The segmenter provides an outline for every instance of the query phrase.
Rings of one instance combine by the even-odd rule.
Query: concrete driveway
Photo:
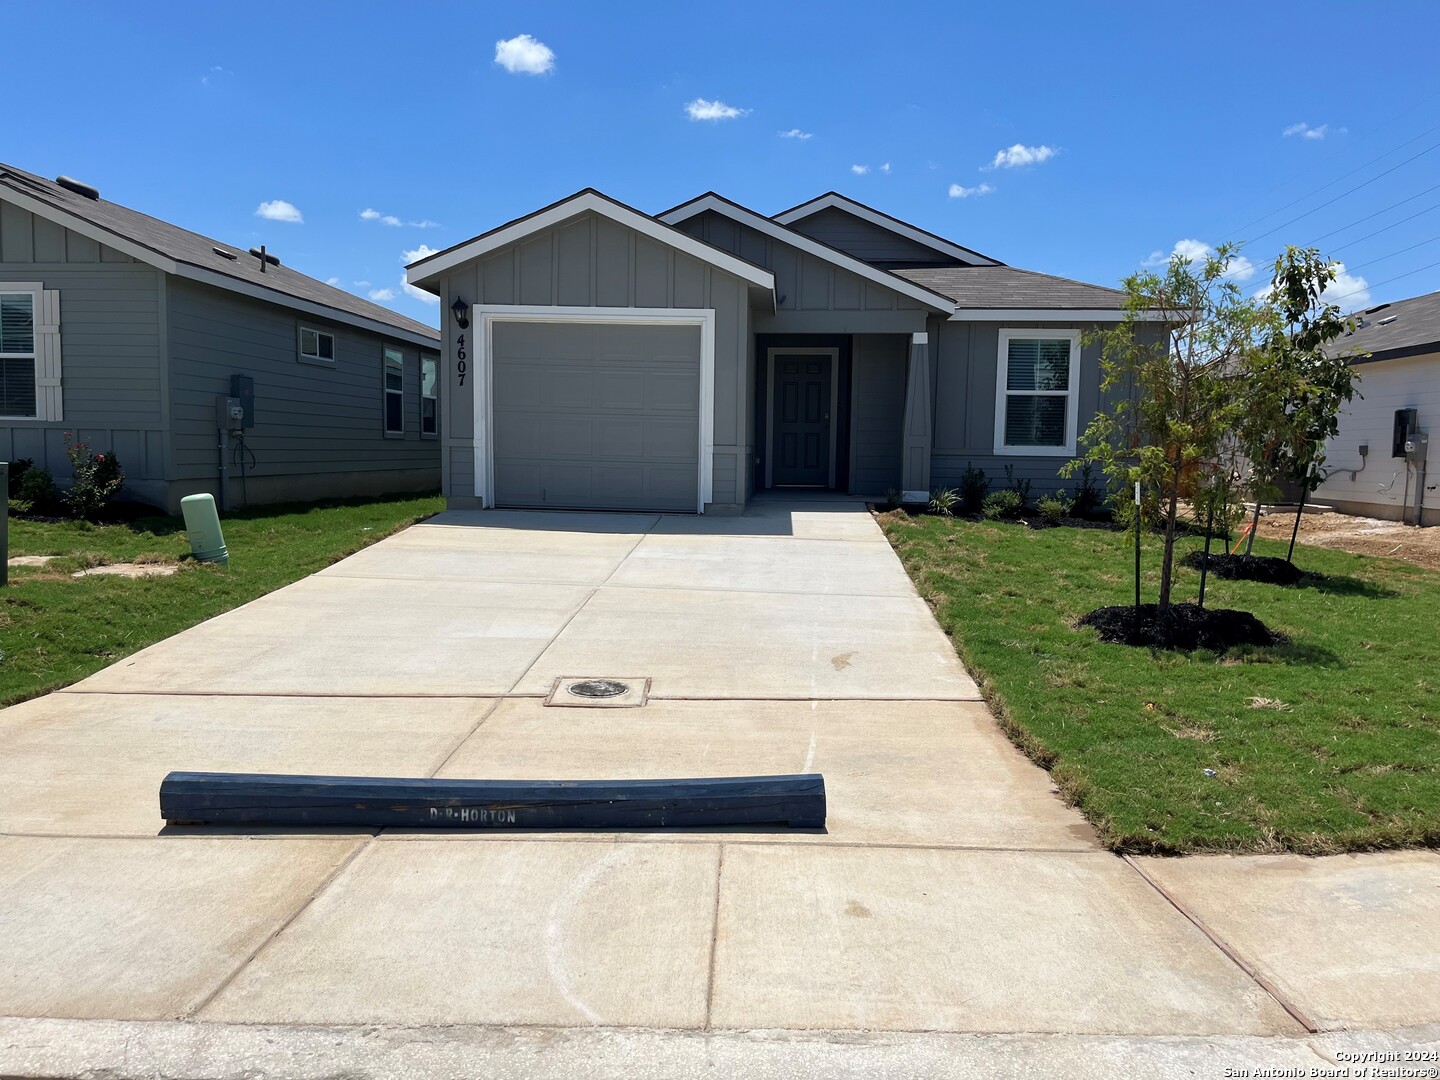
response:
[[[742,1029],[1067,1033],[1101,1036],[1281,1037],[1316,1028],[1391,1027],[1440,1021],[1440,860],[1430,851],[1360,861],[1272,859],[1261,891],[1309,909],[1308,952],[1284,907],[1238,901],[1257,879],[1245,860],[1123,861],[1097,848],[1085,823],[998,731],[974,685],[861,503],[764,499],[739,519],[528,513],[443,514],[302,581],[143,651],[67,690],[0,713],[0,1017],[208,1024],[553,1027],[721,1032]],[[169,769],[510,778],[704,776],[821,770],[831,811],[826,832],[537,833],[160,829],[157,786]],[[560,676],[651,678],[650,703],[637,709],[546,707],[543,699]],[[0,1029],[0,1074],[26,1039],[74,1041],[76,1027]],[[1396,963],[1338,968],[1336,953],[1394,957]]]

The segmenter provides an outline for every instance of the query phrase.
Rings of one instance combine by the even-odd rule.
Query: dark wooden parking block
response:
[[[708,826],[784,825],[794,828],[823,828],[825,819],[825,782],[820,774],[689,779],[544,781],[381,778],[187,772],[174,772],[163,780],[160,791],[161,816],[173,824],[342,825],[436,828],[643,829]]]

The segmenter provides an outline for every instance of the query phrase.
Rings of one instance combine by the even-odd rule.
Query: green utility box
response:
[[[228,565],[228,551],[225,544],[213,496],[207,493],[185,496],[181,501],[181,506],[192,554],[197,560]]]

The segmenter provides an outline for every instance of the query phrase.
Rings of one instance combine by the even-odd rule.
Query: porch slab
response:
[[[506,693],[591,594],[586,586],[315,576],[293,584],[132,655],[70,688],[70,692],[149,693],[187,691],[240,695],[285,694],[484,696]]]
[[[492,707],[493,699],[411,699],[57,694],[23,703],[0,714],[0,833],[154,836],[165,824],[158,814],[158,791],[162,778],[171,770],[357,775],[427,776]]]
[[[842,540],[886,544],[884,536],[863,502],[824,493],[814,498],[792,498],[773,493],[758,493],[739,516],[663,516],[651,531],[653,535],[773,536],[820,540]]]
[[[548,708],[533,699],[503,701],[445,765],[439,776],[461,778],[530,779],[645,779],[823,772],[827,782],[826,830],[710,829],[601,835],[662,842],[730,839],[785,843],[840,843],[1094,851],[1093,832],[1078,813],[1062,804],[1046,777],[1002,736],[982,702],[750,701],[653,701],[643,709],[608,711]],[[479,830],[443,834],[452,839],[553,838],[543,834]],[[384,839],[436,834],[387,832]]]
[[[1201,856],[1182,859],[1142,859],[1145,870],[1170,891],[1323,1028],[1390,1027],[1440,1022],[1440,853],[1424,850],[1383,852],[1310,858],[1299,856]]]
[[[356,837],[72,839],[0,836],[0,959],[0,1015],[155,1020],[180,1017],[200,1006],[365,839]]]
[[[724,851],[711,1023],[720,1029],[761,1027],[1094,1034],[1300,1034],[1296,1022],[1129,867],[1109,854],[977,852],[908,849],[730,845]]]
[[[863,597],[606,587],[600,588],[521,679],[517,692],[543,695],[556,677],[581,672],[598,675],[611,671],[652,675],[652,698],[720,698],[979,699],[979,692],[926,606],[918,597]]]
[[[682,534],[646,536],[606,584],[616,586],[834,595],[907,597],[916,595],[910,579],[889,547],[862,541]]]
[[[686,845],[512,842],[468,845],[417,842],[373,845],[202,1012],[204,1019],[242,1022],[571,1025],[695,1028],[704,1024],[719,845]]]

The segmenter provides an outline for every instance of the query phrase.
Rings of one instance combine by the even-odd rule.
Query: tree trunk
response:
[[[1245,554],[1247,555],[1251,554],[1256,533],[1261,514],[1261,500],[1257,491],[1255,508],[1250,532],[1247,539]]]
[[[1312,470],[1306,473],[1306,479],[1302,487],[1301,494],[1287,554],[1287,562],[1293,563],[1293,554],[1296,543],[1307,496],[1312,489],[1314,481],[1314,474]]]
[[[1161,579],[1158,603],[1158,614],[1163,616],[1170,606],[1173,572],[1174,552],[1179,493],[1178,482],[1172,486],[1167,513],[1164,546],[1162,557]]]

